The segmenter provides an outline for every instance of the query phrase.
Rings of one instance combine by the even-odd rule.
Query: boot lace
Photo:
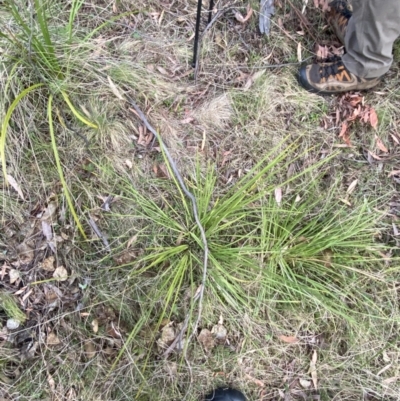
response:
[[[338,74],[340,67],[344,66],[344,65],[341,61],[337,61],[330,64],[329,64],[321,66],[320,72],[321,78],[325,78],[326,79],[330,77],[330,76],[334,76],[337,74]]]
[[[345,0],[333,0],[329,5],[330,7],[334,7],[338,12],[346,18],[348,19],[352,16],[352,12],[350,8],[349,7],[348,2]]]

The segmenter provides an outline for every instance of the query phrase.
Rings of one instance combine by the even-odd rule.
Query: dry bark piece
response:
[[[68,278],[68,273],[64,266],[58,266],[55,270],[53,274],[53,277],[59,281],[66,281]]]
[[[174,340],[176,336],[176,331],[174,326],[174,322],[170,322],[170,323],[163,327],[161,331],[161,337],[157,340],[157,344],[160,350],[163,350],[169,346]]]
[[[198,340],[205,350],[206,352],[210,352],[214,347],[215,346],[215,342],[214,337],[211,331],[207,329],[202,329],[198,337]]]

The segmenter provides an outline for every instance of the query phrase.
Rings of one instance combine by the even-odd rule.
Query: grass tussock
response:
[[[344,147],[338,135],[340,127],[324,128],[323,119],[336,113],[337,99],[310,95],[296,85],[295,69],[300,41],[303,59],[313,55],[313,40],[327,40],[330,35],[321,13],[309,1],[304,14],[312,24],[300,36],[298,16],[288,4],[279,5],[269,38],[257,35],[257,2],[251,4],[256,12],[246,25],[236,21],[234,11],[246,14],[246,4],[235,1],[203,38],[196,80],[190,63],[196,1],[180,0],[166,4],[155,1],[84,2],[35,0],[28,6],[20,0],[4,0],[0,13],[1,160],[0,212],[0,399],[166,400],[200,400],[212,387],[230,385],[240,388],[250,400],[395,400],[400,397],[398,386],[400,351],[397,339],[399,319],[398,286],[398,217],[400,213],[396,176],[388,173],[398,169],[398,67],[394,66],[381,88],[364,99],[376,109],[379,119],[378,130],[356,125],[351,133],[352,148]],[[198,311],[193,299],[203,276],[202,244],[189,201],[180,190],[165,158],[127,103],[117,99],[110,81],[125,95],[135,99],[171,150],[190,190],[195,194],[210,253],[202,316],[197,333],[188,341]],[[187,354],[175,350],[166,358],[161,356],[189,316],[188,331],[179,345]],[[368,151],[375,152],[377,135],[389,150],[378,159],[368,158]],[[5,326],[11,316],[24,324],[11,334]],[[218,1],[218,9],[229,4]],[[292,4],[301,10],[301,1]]]

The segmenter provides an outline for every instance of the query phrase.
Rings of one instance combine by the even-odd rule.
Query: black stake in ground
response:
[[[201,18],[202,0],[198,0],[198,4],[196,20],[195,33],[194,43],[193,58],[192,67],[194,68],[196,67],[197,59],[198,47]],[[214,6],[214,0],[210,0],[209,8],[208,23],[212,22],[211,21],[212,14],[212,10]]]

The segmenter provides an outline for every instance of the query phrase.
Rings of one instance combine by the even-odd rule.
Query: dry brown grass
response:
[[[141,251],[140,225],[134,211],[116,198],[115,219],[100,211],[103,200],[110,193],[124,196],[123,178],[161,203],[168,200],[168,190],[154,185],[154,166],[164,163],[160,153],[139,143],[141,126],[127,105],[116,99],[107,80],[107,75],[138,102],[162,135],[184,174],[190,176],[199,160],[202,168],[208,163],[215,164],[218,175],[218,189],[223,192],[285,138],[299,142],[298,154],[302,155],[287,174],[302,170],[334,152],[339,152],[324,169],[308,175],[303,180],[311,181],[318,175],[324,175],[326,186],[318,190],[323,194],[338,181],[336,198],[346,198],[354,205],[366,198],[377,199],[385,234],[379,239],[393,246],[396,240],[391,224],[397,224],[399,213],[398,184],[387,173],[399,168],[399,146],[390,134],[399,131],[398,107],[400,103],[398,89],[399,69],[396,64],[378,91],[367,94],[365,99],[378,111],[380,123],[377,133],[390,149],[390,157],[369,162],[365,152],[375,146],[375,132],[367,126],[355,126],[352,134],[353,148],[343,148],[338,126],[326,131],[320,124],[321,119],[334,109],[335,99],[310,95],[298,87],[294,76],[296,67],[268,68],[272,64],[295,62],[298,41],[303,44],[303,58],[312,53],[312,42],[306,30],[304,35],[295,34],[301,27],[288,2],[282,0],[275,21],[281,18],[288,37],[276,23],[269,38],[262,38],[257,34],[255,17],[245,26],[241,26],[228,11],[204,37],[196,82],[191,68],[192,34],[194,29],[196,2],[183,0],[167,1],[122,0],[113,2],[86,2],[78,19],[79,32],[86,33],[119,13],[138,12],[122,17],[104,28],[84,45],[84,59],[65,60],[82,72],[68,82],[74,102],[100,127],[95,132],[72,121],[71,126],[89,139],[89,150],[80,137],[58,125],[58,144],[68,184],[72,189],[80,216],[93,215],[102,231],[108,235],[114,253],[107,255],[101,242],[88,226],[89,240],[86,244],[80,239],[66,210],[43,118],[44,99],[24,100],[16,112],[8,137],[8,170],[22,188],[26,199],[22,203],[13,189],[2,184],[0,226],[6,228],[0,234],[1,264],[12,263],[20,269],[23,279],[18,287],[9,283],[8,276],[0,276],[0,287],[15,293],[20,287],[34,290],[21,304],[22,310],[33,309],[35,339],[39,346],[34,358],[21,362],[19,350],[2,340],[4,317],[0,315],[0,398],[7,400],[182,400],[199,400],[212,386],[229,384],[243,390],[250,400],[399,400],[400,352],[398,337],[399,306],[398,281],[391,275],[398,267],[389,263],[386,283],[364,289],[383,308],[382,316],[364,315],[353,326],[322,309],[310,310],[308,305],[279,303],[272,299],[258,312],[250,310],[234,315],[227,306],[218,305],[212,293],[206,291],[202,327],[212,328],[223,316],[230,344],[220,345],[206,353],[195,339],[189,353],[190,368],[178,355],[165,360],[158,358],[154,343],[149,340],[155,333],[152,324],[141,330],[114,367],[117,355],[146,308],[147,293],[155,281],[150,273],[146,286],[140,287],[126,279],[128,271],[107,269],[135,258]],[[40,235],[32,227],[38,224],[32,211],[44,208],[53,193],[59,196],[56,231],[61,237],[57,264],[66,266],[73,279],[69,283],[55,283],[37,266],[51,254],[44,245],[28,263],[22,263],[17,248],[21,242],[33,244]],[[323,29],[323,19],[309,1],[307,12],[313,34],[325,40],[329,32]],[[310,359],[315,350],[317,354],[318,390],[301,387],[299,379],[310,380]],[[47,297],[53,285],[59,290],[57,308],[51,311]],[[244,91],[249,78],[265,67],[265,72]],[[49,346],[45,337],[52,331],[61,343]],[[288,188],[284,196],[294,193],[306,183],[299,182]],[[357,188],[349,197],[346,189],[355,179],[359,179]],[[297,337],[295,345],[283,341],[281,335]],[[2,116],[10,100],[5,96],[0,102]],[[5,89],[7,74],[2,69],[0,77],[1,88]],[[139,234],[133,252],[126,243]],[[244,13],[246,3],[236,1],[237,8]],[[116,324],[121,336],[112,331],[110,324]],[[11,97],[21,88],[14,83]],[[94,319],[100,326],[96,333],[93,328]],[[390,257],[394,258],[399,250],[393,249]]]

